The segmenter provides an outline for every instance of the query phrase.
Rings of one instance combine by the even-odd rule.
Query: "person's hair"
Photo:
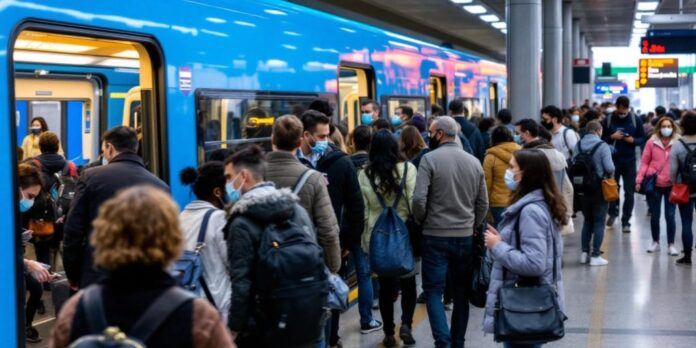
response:
[[[51,131],[47,131],[42,133],[39,137],[39,146],[41,153],[58,153],[60,146],[60,141],[57,135]]]
[[[580,106],[580,109],[589,110],[591,109],[589,105],[584,104]],[[595,102],[594,104],[596,104]]]
[[[135,186],[122,191],[107,201],[100,207],[98,215],[93,223],[94,230],[90,239],[90,243],[93,248],[94,261],[97,266],[106,270],[113,270],[129,265],[155,266],[165,268],[180,255],[182,247],[183,237],[179,221],[178,207],[166,192],[150,186]]]
[[[619,96],[616,101],[615,103],[616,107],[620,107],[629,108],[630,106],[630,101],[628,97],[624,96]]]
[[[308,133],[313,133],[316,129],[317,125],[321,124],[324,125],[330,125],[330,118],[323,113],[315,110],[306,110],[302,115],[301,119],[304,130],[310,132]]]
[[[600,119],[599,118],[599,114],[594,110],[589,110],[585,113],[584,117],[585,121],[589,123],[591,121]]]
[[[406,126],[401,133],[399,145],[401,154],[406,160],[411,160],[417,156],[426,146],[426,145],[418,129],[413,126]]]
[[[497,115],[497,119],[503,124],[508,124],[512,122],[512,116],[509,110],[507,109],[502,109],[498,111]]]
[[[544,127],[538,127],[538,137],[547,141],[547,142],[551,142],[552,140],[552,136],[551,132]]]
[[[192,167],[185,167],[180,173],[180,181],[185,185],[191,186],[194,193],[198,199],[205,200],[210,199],[215,188],[221,188],[223,192],[226,183],[226,179],[224,173],[224,162],[212,161],[203,164],[196,169]]]
[[[459,126],[457,122],[452,117],[448,116],[439,116],[434,120],[434,124],[435,130],[442,130],[446,137],[456,137],[459,131]]]
[[[533,137],[538,137],[539,133],[539,128],[540,128],[537,122],[532,119],[526,118],[528,119],[523,119],[517,122],[515,125],[520,127],[521,132],[523,132],[527,131]]]
[[[41,177],[41,174],[36,166],[26,163],[20,163],[18,166],[18,175],[19,187],[24,189],[28,188],[32,186],[43,186],[43,181]]]
[[[656,137],[661,138],[661,131],[662,124],[664,121],[668,121],[671,125],[673,130],[671,135],[670,138],[674,138],[677,137],[680,131],[679,127],[676,123],[672,118],[667,116],[664,116],[660,118],[656,124],[655,128],[653,129],[653,133]]]
[[[235,170],[238,172],[242,169],[247,169],[258,181],[262,181],[265,177],[267,163],[262,149],[257,145],[253,144],[244,147],[240,149],[233,154],[225,161],[225,165],[232,164]]]
[[[592,133],[595,134],[599,133],[602,129],[602,127],[601,123],[597,120],[593,120],[589,122],[588,122],[586,126],[586,129],[588,133]]]
[[[448,109],[454,115],[461,115],[468,116],[468,109],[464,106],[464,102],[462,98],[456,98],[450,102]]]
[[[658,106],[654,109],[655,111],[655,112],[658,116],[662,116],[666,114],[666,108],[663,106]]]
[[[273,125],[272,132],[273,145],[280,150],[287,151],[293,151],[298,147],[304,130],[302,122],[294,115],[285,115],[276,119]]]
[[[530,150],[520,150],[513,153],[513,157],[522,171],[522,177],[520,181],[518,189],[512,193],[511,200],[511,204],[516,202],[526,195],[536,190],[541,189],[545,200],[550,210],[551,215],[556,222],[560,225],[565,225],[568,219],[567,214],[567,208],[563,200],[563,196],[558,189],[551,168],[550,164],[545,154],[540,150],[528,149]]]
[[[546,114],[552,118],[552,119],[556,119],[559,123],[562,121],[563,117],[563,112],[557,107],[553,105],[548,105],[541,109],[541,114]]]
[[[127,152],[125,151],[136,153],[138,149],[138,144],[137,133],[133,128],[125,126],[117,126],[107,131],[103,136],[102,141],[106,143],[110,144],[119,152]]]
[[[349,134],[347,124],[346,126],[345,122],[341,122],[333,125],[339,130],[339,131],[345,140],[347,138]]]
[[[20,163],[23,159],[24,155],[24,151],[23,151],[22,147],[18,146],[16,148],[17,159]]]
[[[499,126],[494,128],[491,134],[491,147],[501,143],[510,142],[514,141],[512,135],[509,129],[505,126]]]
[[[435,117],[444,115],[444,109],[438,104],[432,104],[431,107],[431,117]]]
[[[381,194],[396,193],[400,185],[400,181],[397,175],[397,164],[399,161],[398,145],[391,132],[384,130],[380,130],[375,133],[372,138],[372,143],[369,153],[369,160],[365,169],[368,179],[375,184]]]
[[[328,117],[332,117],[334,111],[329,102],[323,99],[317,99],[313,101],[309,105],[308,109],[311,110],[315,110],[320,112],[324,114]]]
[[[375,131],[384,130],[392,131],[392,127],[391,123],[387,120],[383,118],[379,118],[372,123],[372,127],[373,127]]]
[[[380,104],[374,100],[370,99],[366,99],[368,100],[364,100],[361,104],[361,106],[365,106],[371,104],[373,108],[373,110],[380,111]]]
[[[414,114],[414,109],[407,105],[402,105],[396,108],[401,110],[402,113],[407,115],[410,120],[412,118]]]
[[[224,162],[225,160],[231,153],[230,149],[222,148],[220,149],[216,149],[212,151],[208,154],[207,160],[210,161],[215,161]]]
[[[488,118],[484,118],[480,119],[478,123],[478,127],[479,131],[483,133],[488,131],[495,123],[494,119],[489,117]]]
[[[681,117],[680,125],[683,131],[683,135],[696,135],[696,113],[693,111],[688,111]]]
[[[355,151],[368,151],[371,143],[372,133],[370,127],[364,125],[360,125],[354,129],[351,135],[353,144]]]
[[[340,130],[337,126],[333,125],[331,125],[330,135],[329,137],[332,143],[340,150],[345,153],[347,152],[347,148],[342,134]]]
[[[46,120],[42,117],[41,116],[37,116],[37,117],[32,118],[30,124],[29,122],[30,127],[34,122],[34,121],[38,121],[40,123],[41,127],[41,132],[45,132],[49,130]]]

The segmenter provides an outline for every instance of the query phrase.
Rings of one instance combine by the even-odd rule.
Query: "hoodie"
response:
[[[505,172],[509,166],[509,163],[513,153],[521,148],[519,145],[513,142],[504,142],[496,145],[487,150],[483,164],[483,168],[488,192],[489,202],[491,207],[507,207],[509,203],[509,199],[511,192],[506,186],[504,178]]]

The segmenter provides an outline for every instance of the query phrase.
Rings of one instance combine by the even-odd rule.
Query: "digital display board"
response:
[[[641,54],[675,54],[682,53],[689,54],[696,53],[696,36],[649,36],[641,38]]]
[[[674,58],[639,59],[639,76],[638,83],[640,87],[654,87],[658,88],[669,87],[678,87],[679,83],[678,63],[678,59]]]
[[[628,93],[628,87],[626,83],[620,82],[595,82],[594,93],[599,94],[606,95],[604,94],[620,95],[624,95]]]

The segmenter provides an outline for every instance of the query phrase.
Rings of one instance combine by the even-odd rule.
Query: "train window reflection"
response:
[[[394,115],[397,109],[401,106],[408,106],[412,108],[415,114],[417,113],[426,116],[426,97],[411,97],[392,96],[388,97],[385,97],[387,111],[389,116]]]

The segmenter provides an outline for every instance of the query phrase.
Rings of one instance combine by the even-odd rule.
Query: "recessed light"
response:
[[[505,29],[506,27],[506,23],[504,22],[495,22],[491,24],[494,28],[501,29]]]
[[[500,20],[498,16],[491,14],[487,14],[489,15],[484,15],[480,16],[481,19],[486,22],[497,22]]]
[[[458,4],[468,4],[473,2],[473,0],[449,0],[452,2]]]
[[[651,1],[649,2],[639,2],[637,6],[637,10],[640,11],[654,11],[658,7],[659,3],[658,1]]]
[[[483,14],[487,12],[486,8],[480,5],[472,5],[470,6],[463,6],[464,9],[468,12],[472,14]]]

